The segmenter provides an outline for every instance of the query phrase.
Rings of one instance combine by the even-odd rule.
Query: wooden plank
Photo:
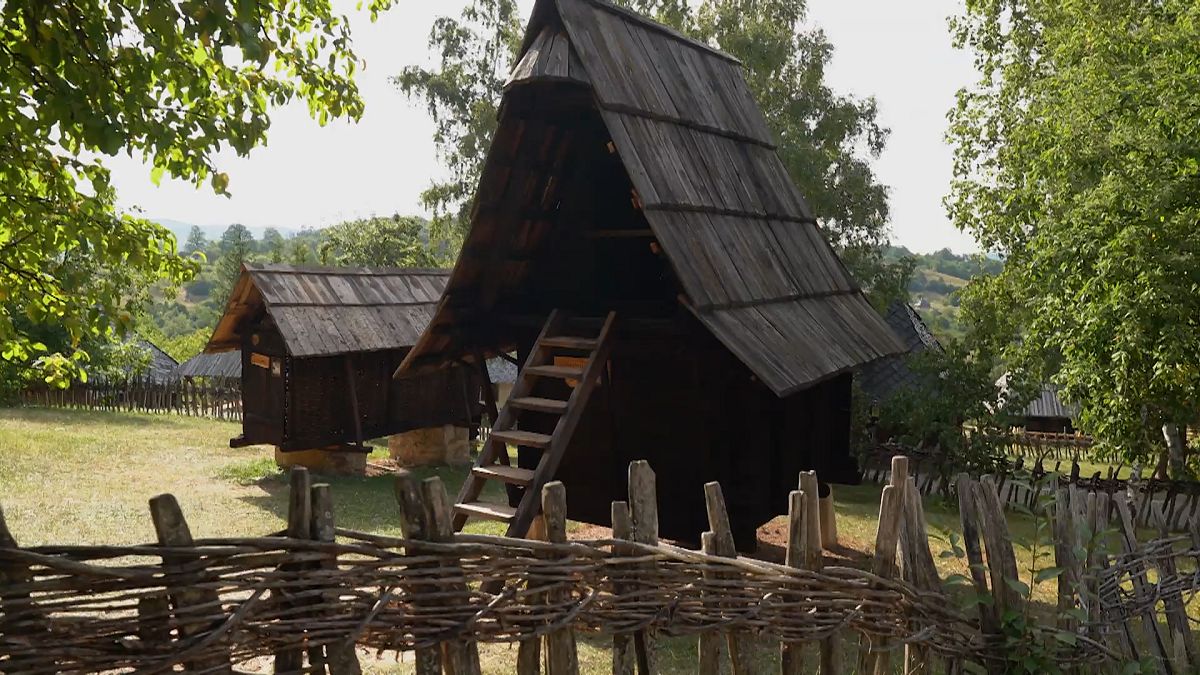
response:
[[[526,410],[551,414],[563,414],[567,409],[567,402],[559,400],[537,397],[518,397],[520,398],[510,399],[510,405],[522,410]]]
[[[454,532],[451,503],[440,478],[432,477],[423,480],[420,487],[429,539],[435,542],[447,542],[452,540]],[[453,675],[480,675],[480,665],[477,643],[452,641],[443,643],[446,670]],[[452,582],[443,582],[442,587],[451,592],[460,592],[468,589],[464,581]],[[452,571],[449,576],[456,575]]]
[[[1008,581],[1019,582],[1019,574],[1003,508],[1000,502],[994,477],[986,475],[974,485],[976,512],[980,519],[981,531],[986,549],[988,568],[991,576],[992,590],[998,616],[1003,617],[1008,612],[1021,613],[1025,601],[1017,590]]]
[[[715,555],[731,558],[737,558],[737,552],[720,483],[713,481],[705,484],[704,489],[707,515],[712,536],[712,543]],[[750,675],[753,666],[751,646],[745,635],[731,630],[725,634],[733,675]]]
[[[29,638],[5,635],[8,640],[31,639],[38,633],[46,631],[49,638],[49,627],[42,612],[38,610],[29,592],[12,590],[14,587],[26,584],[33,580],[33,575],[28,564],[14,562],[0,563],[0,615],[11,616],[20,612],[30,616],[28,628]],[[8,527],[2,507],[0,510],[0,549],[16,550],[20,547]],[[18,673],[33,665],[24,663],[26,659],[10,653],[8,660],[3,665],[7,672]],[[159,621],[162,625],[166,624],[169,617],[165,612]],[[35,663],[41,660],[33,655],[29,660]],[[165,606],[165,597],[161,600]]]
[[[788,524],[788,536],[785,560],[787,566],[795,568],[803,568],[807,552],[806,530],[804,514],[805,502],[805,493],[799,489],[789,493]],[[781,675],[804,675],[804,643],[796,642],[785,642],[780,645],[781,657]]]
[[[475,517],[504,522],[510,522],[515,518],[516,508],[503,504],[477,501],[455,504],[453,509],[456,513]]]
[[[571,366],[541,365],[538,366],[528,367],[522,370],[522,375],[528,375],[561,379],[581,379],[583,372],[583,368]]]
[[[964,547],[967,555],[968,569],[978,597],[984,597],[990,595],[980,539],[980,528],[975,486],[975,482],[965,473],[960,473],[956,480],[956,490],[958,495],[960,519],[962,527]],[[978,608],[981,628],[986,640],[996,640],[999,636],[999,621],[994,607],[980,602]]]
[[[316,541],[330,543],[335,542],[335,524],[330,486],[326,484],[312,485],[311,494],[311,535]],[[355,643],[358,636],[351,634],[342,640],[324,645],[324,659],[329,675],[361,675],[361,666],[357,657]],[[327,571],[337,571],[337,559],[335,554],[321,561],[320,569]],[[334,606],[341,600],[337,590],[325,591],[324,598],[325,606]]]
[[[900,519],[903,512],[903,489],[893,485],[888,485],[883,488],[879,510],[875,546],[871,569],[872,573],[884,579],[891,579],[897,576],[896,556],[899,539]],[[890,651],[876,651],[876,647],[872,644],[875,638],[864,635],[860,644],[858,666],[858,673],[885,673],[890,671]],[[887,649],[887,639],[879,638],[879,649]],[[893,479],[897,476],[893,468]],[[901,480],[907,480],[906,474]],[[897,465],[893,459],[893,466]]]
[[[612,669],[613,675],[634,675],[637,659],[634,635],[626,633],[616,633],[613,638],[613,652]],[[613,501],[611,508],[611,517],[613,538],[617,540],[633,540],[633,523],[628,503],[624,501]],[[629,591],[628,585],[622,582],[616,582],[615,592],[622,594]],[[627,549],[616,547],[615,553],[630,553]]]
[[[491,439],[496,441],[518,446],[525,446],[537,448],[547,448],[553,440],[552,436],[545,434],[535,432],[518,430],[494,430],[491,435]]]
[[[210,588],[197,588],[183,578],[178,578],[193,560],[191,556],[164,552],[162,557],[164,570],[168,578],[166,582],[176,617],[179,635],[184,639],[194,638],[216,628],[223,620],[215,620],[210,616],[213,612],[223,614],[218,593]],[[151,499],[149,503],[151,515],[159,545],[175,548],[193,547],[193,539],[188,525],[176,498],[169,494],[162,494]],[[187,661],[183,664],[186,670],[232,674],[228,650],[221,654]],[[203,618],[192,616],[193,612],[203,612]]]
[[[498,480],[511,485],[526,487],[532,482],[534,475],[532,470],[511,466],[494,465],[486,467],[473,467],[472,471],[475,475],[487,479]]]
[[[821,538],[819,511],[819,483],[816,473],[812,471],[801,472],[799,487],[805,498],[804,506],[806,555],[803,568],[814,571],[821,571],[824,566],[822,551],[820,546]],[[843,672],[838,636],[831,636],[820,641],[819,650],[820,673],[830,675]]]
[[[1156,595],[1162,598],[1173,649],[1171,661],[1176,672],[1193,672],[1196,667],[1200,667],[1200,658],[1190,627],[1190,623],[1181,594],[1178,590],[1169,590],[1172,583],[1178,581],[1179,577],[1174,557],[1174,549],[1171,549],[1168,555],[1152,558],[1158,577]],[[1160,507],[1155,506],[1153,520],[1161,539],[1167,539],[1170,535],[1167,516]]]
[[[930,549],[925,517],[921,496],[914,477],[909,476],[905,483],[903,502],[904,508],[900,529],[901,579],[930,594],[943,595],[942,584]],[[922,645],[908,642],[905,646],[903,673],[910,674],[935,672],[932,653]],[[918,631],[926,627],[918,622],[912,627]]]
[[[402,469],[397,472],[394,484],[395,495],[400,514],[400,527],[403,537],[416,541],[424,541],[429,539],[429,529],[419,483],[409,471]],[[442,675],[442,655],[439,647],[418,647],[415,651],[415,675]],[[418,578],[409,582],[413,593],[419,597],[425,588],[431,585],[431,580]],[[422,565],[418,564],[413,567],[418,570]],[[413,551],[409,550],[405,554],[412,555]]]
[[[638,460],[630,463],[628,474],[628,490],[630,511],[634,541],[646,545],[657,545],[659,540],[659,528],[655,473],[646,460]],[[657,641],[652,630],[637,631],[634,638],[639,675],[652,675],[658,672]]]
[[[699,633],[697,648],[698,657],[697,672],[701,675],[721,675],[729,643],[726,636],[717,631],[711,630]],[[717,536],[714,532],[706,531],[701,534],[701,551],[708,555],[719,555],[718,550]],[[702,573],[705,580],[711,580],[717,577],[715,573],[707,570]],[[714,602],[705,603],[715,611]]]
[[[1152,650],[1152,660],[1157,673],[1169,673],[1169,656],[1171,652],[1160,629],[1153,610],[1147,607],[1140,615],[1140,622],[1144,637],[1143,644],[1148,650]],[[1127,494],[1117,494],[1115,503],[1123,550],[1136,561],[1141,555],[1141,548],[1137,539],[1133,516],[1130,509],[1130,501]],[[1140,605],[1144,605],[1150,596],[1149,584],[1145,570],[1141,563],[1137,563],[1130,574],[1133,587],[1134,601]]]
[[[546,635],[547,675],[577,675],[579,671],[578,657],[573,628],[568,626]],[[544,486],[541,493],[542,513],[545,519],[547,538],[551,543],[566,543],[566,513],[567,507],[565,486],[559,481],[553,481]],[[570,591],[564,589],[551,594],[550,600],[557,603],[570,600]]]

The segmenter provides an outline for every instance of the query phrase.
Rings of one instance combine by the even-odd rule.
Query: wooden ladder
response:
[[[507,536],[525,537],[540,508],[540,497],[543,486],[552,480],[593,390],[604,371],[610,349],[609,339],[616,312],[609,312],[595,338],[563,335],[567,317],[559,310],[553,310],[546,321],[492,430],[457,498],[453,523],[455,531],[460,531],[470,517],[508,522]],[[478,500],[488,480],[495,480],[524,489],[518,507]],[[576,381],[567,401],[532,396],[535,383],[542,377]],[[550,435],[518,429],[520,415],[527,412],[555,415],[558,419]],[[511,465],[507,444],[537,448],[542,450],[536,469],[531,470]],[[582,366],[555,365],[554,356],[581,357],[587,359]]]

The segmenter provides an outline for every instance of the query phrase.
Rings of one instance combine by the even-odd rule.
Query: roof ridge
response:
[[[244,266],[248,272],[278,274],[297,274],[357,276],[448,276],[452,270],[440,268],[371,267],[367,266],[342,267],[326,266],[298,266],[285,263],[269,263],[247,262]]]
[[[657,32],[662,33],[678,41],[703,50],[713,55],[740,66],[744,64],[741,60],[717,48],[688,36],[670,27],[653,20],[629,9],[618,6],[607,0],[581,0],[610,12],[621,16]]]

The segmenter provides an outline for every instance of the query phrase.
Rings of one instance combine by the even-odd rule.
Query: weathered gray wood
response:
[[[899,539],[900,518],[903,512],[903,488],[895,485],[886,485],[882,491],[878,519],[876,540],[871,569],[872,573],[884,579],[891,579],[897,576],[896,556]],[[890,651],[876,651],[877,647],[883,649],[887,649],[887,640],[880,639],[880,645],[873,645],[871,637],[863,635],[860,645],[857,673],[884,673],[890,669]],[[900,480],[906,481],[908,476],[904,475]]]
[[[705,484],[704,489],[708,519],[716,556],[736,558],[737,552],[720,483],[715,481]],[[752,657],[749,643],[744,635],[732,631],[725,634],[733,675],[749,674],[752,667]]]
[[[547,669],[548,675],[577,675],[579,670],[577,650],[573,629],[569,626],[546,635]],[[553,481],[543,487],[541,498],[542,512],[545,517],[547,540],[553,543],[566,543],[566,513],[567,507],[565,486],[559,481]],[[569,597],[569,591],[559,591],[551,600],[560,601]]]
[[[1168,673],[1170,650],[1159,628],[1155,614],[1152,610],[1148,609],[1139,614],[1146,648],[1152,650],[1152,655],[1157,672]],[[1127,494],[1118,494],[1115,501],[1121,542],[1125,552],[1137,559],[1141,549],[1138,541]],[[1142,605],[1150,596],[1149,585],[1144,568],[1135,568],[1131,573],[1135,601]]]
[[[35,603],[28,592],[11,590],[13,586],[25,584],[32,580],[32,575],[28,565],[15,562],[0,563],[0,616],[14,614],[18,612],[27,612],[33,615],[28,623],[41,626],[36,630],[47,630],[44,618],[35,608]],[[0,549],[19,549],[17,541],[9,529],[2,507],[0,510]],[[24,669],[24,659],[10,654],[9,660],[3,666],[9,672],[18,673]],[[161,620],[165,625],[167,616],[163,616]],[[32,625],[30,631],[34,630]]]
[[[978,597],[983,597],[990,594],[980,541],[980,530],[975,481],[965,473],[960,473],[956,480],[956,489],[958,494],[960,518],[963,534],[963,541],[968,561],[968,569]],[[980,618],[980,625],[985,638],[993,641],[999,638],[999,621],[994,606],[979,602],[977,606]]]
[[[645,460],[637,460],[630,463],[628,475],[629,504],[633,531],[633,540],[638,543],[649,545],[657,545],[659,541],[659,529],[655,472]],[[634,635],[639,675],[650,675],[658,672],[657,641],[652,630],[643,630]]]
[[[163,553],[163,567],[168,577],[168,591],[177,617],[179,634],[183,638],[191,638],[214,628],[221,620],[208,617],[190,617],[190,608],[210,608],[198,611],[222,613],[219,596],[215,590],[194,588],[189,581],[172,577],[179,574],[182,566],[191,561],[189,557]],[[174,495],[164,494],[152,498],[149,502],[151,516],[159,545],[182,548],[192,546],[194,541],[185,518]],[[184,664],[185,670],[221,673],[232,673],[228,651],[222,655],[188,661]]]
[[[289,492],[286,536],[297,539],[309,539],[311,535],[312,518],[311,501],[311,476],[307,468],[296,466],[291,469],[289,475]],[[274,657],[275,673],[291,673],[300,671],[303,667],[304,650],[298,646],[288,645],[277,650]],[[284,607],[292,607],[286,591],[281,591],[280,604]],[[294,572],[296,568],[286,565],[281,567],[282,571]]]
[[[152,648],[160,648],[170,642],[170,608],[167,595],[159,593],[155,593],[138,598],[138,632],[140,640]]]
[[[701,675],[720,675],[722,670],[721,665],[725,660],[727,644],[725,637],[716,631],[704,631],[698,637],[698,667],[697,672]],[[701,536],[701,549],[703,553],[710,555],[719,555],[716,533],[710,532],[704,532]],[[703,573],[706,580],[714,579],[715,573],[707,571]]]
[[[784,563],[790,567],[802,568],[806,553],[805,528],[804,518],[805,492],[796,489],[789,494],[788,523],[788,539]],[[797,642],[783,642],[781,646],[781,675],[802,675],[804,671],[804,644]]]
[[[312,538],[321,542],[331,543],[335,541],[335,524],[331,491],[329,484],[315,484],[311,490],[311,502],[312,521],[311,526]],[[324,660],[330,675],[360,675],[362,671],[356,652],[355,635],[349,635],[346,640],[327,644],[324,648]],[[337,570],[336,555],[321,561],[320,568],[326,570]],[[339,596],[338,591],[334,590],[325,592],[325,600],[327,604],[337,603]]]
[[[1055,565],[1063,570],[1057,580],[1057,596],[1058,624],[1060,629],[1069,632],[1073,632],[1077,622],[1066,612],[1074,607],[1079,596],[1080,582],[1083,576],[1082,565],[1075,554],[1074,546],[1076,526],[1070,504],[1069,492],[1066,486],[1058,486],[1056,493],[1053,525],[1054,539]]]
[[[400,513],[400,525],[403,536],[410,539],[420,541],[428,539],[429,527],[426,518],[420,486],[414,476],[406,470],[399,470],[396,475],[394,486],[396,498]],[[439,647],[418,647],[415,651],[415,675],[442,675],[442,655]],[[415,586],[419,589],[418,582],[411,582]]]
[[[420,485],[429,540],[435,542],[447,542],[452,540],[454,532],[451,502],[440,478],[435,476],[425,479]],[[477,644],[473,642],[466,643],[455,641],[443,643],[444,667],[449,675],[479,675],[481,670]],[[465,590],[466,584],[460,581],[443,582],[443,587],[452,591]]]
[[[614,635],[613,642],[613,675],[634,675],[636,664],[636,650],[633,634],[622,633]],[[619,540],[632,540],[633,534],[633,525],[628,503],[623,501],[612,502],[611,514],[613,538]],[[623,583],[615,588],[616,592],[623,593],[628,590]],[[626,552],[623,548],[617,552]]]
[[[821,531],[819,511],[819,482],[815,472],[807,471],[800,474],[800,489],[804,494],[804,510],[806,551],[805,568],[814,571],[821,571],[824,565],[821,546]],[[841,674],[841,658],[837,636],[831,636],[820,641],[819,650],[820,672],[824,675]]]
[[[830,495],[819,499],[821,534],[822,538],[821,545],[823,549],[828,550],[838,546],[838,535],[836,517],[836,513],[832,491],[832,486],[830,486]]]
[[[1188,615],[1180,593],[1161,590],[1179,578],[1173,554],[1153,559],[1158,575],[1159,590],[1155,593],[1162,597],[1173,649],[1172,660],[1176,672],[1190,672],[1196,667],[1200,667],[1195,641],[1191,633]],[[1167,518],[1161,507],[1154,506],[1154,523],[1162,540],[1170,536]]]
[[[913,477],[909,476],[904,490],[903,511],[900,530],[901,578],[919,588],[925,593],[942,595],[941,581],[930,549],[921,496]],[[932,653],[919,644],[911,643],[905,646],[903,672],[907,674],[934,672]],[[919,629],[922,625],[918,624],[913,627]]]
[[[975,502],[986,549],[988,567],[991,577],[993,598],[995,599],[998,616],[1003,617],[1007,611],[1022,612],[1024,601],[1020,594],[1008,581],[1019,582],[1019,574],[1003,508],[1000,501],[994,476],[986,475],[975,486],[976,498]]]

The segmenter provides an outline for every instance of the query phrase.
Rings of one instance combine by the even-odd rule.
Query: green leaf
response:
[[[1048,580],[1057,578],[1064,572],[1063,568],[1057,567],[1050,567],[1038,571],[1035,577],[1035,583],[1041,583]]]

